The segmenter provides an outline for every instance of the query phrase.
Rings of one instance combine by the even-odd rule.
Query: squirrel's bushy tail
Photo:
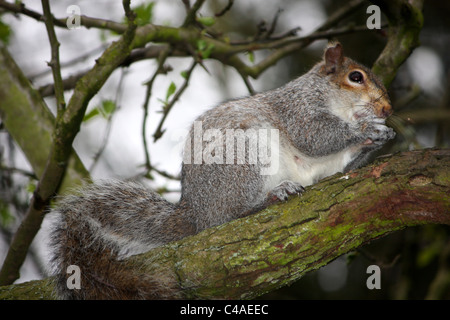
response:
[[[177,296],[176,284],[139,271],[139,267],[129,265],[124,258],[131,255],[145,252],[153,248],[182,237],[176,234],[168,234],[163,231],[168,225],[177,223],[176,212],[177,206],[165,200],[157,194],[136,183],[111,181],[84,187],[74,195],[64,197],[52,211],[58,220],[54,225],[51,241],[52,255],[51,261],[55,278],[58,298],[67,299],[155,299],[173,298]],[[78,280],[81,288],[75,288]]]

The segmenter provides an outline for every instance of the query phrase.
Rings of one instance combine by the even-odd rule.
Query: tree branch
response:
[[[412,52],[419,44],[419,35],[422,28],[424,20],[422,10],[423,0],[412,1],[402,0],[394,0],[390,1],[382,0],[371,0],[374,4],[379,6],[388,19],[389,26],[388,31],[388,40],[384,49],[374,64],[372,69],[381,79],[387,89],[395,77],[398,69],[409,56]]]
[[[372,32],[365,26],[349,26],[327,31],[317,31],[303,37],[297,37],[284,39],[276,38],[269,41],[241,42],[227,43],[203,36],[194,30],[178,29],[170,27],[152,26],[145,26],[146,31],[138,28],[140,35],[136,40],[135,49],[120,66],[128,66],[136,62],[148,59],[158,58],[161,52],[165,50],[165,46],[161,45],[153,45],[143,48],[148,42],[170,42],[175,47],[172,51],[170,57],[189,57],[193,55],[189,48],[195,47],[198,41],[203,41],[212,48],[210,58],[217,60],[236,69],[243,79],[247,79],[248,77],[257,78],[268,68],[272,66],[282,58],[290,54],[307,46],[316,40],[323,39],[327,39],[338,36],[358,32]],[[261,62],[252,66],[247,66],[236,54],[258,50],[272,50],[271,54]],[[79,74],[72,75],[68,78],[63,80],[65,90],[73,89],[77,80],[86,74],[85,70]],[[48,84],[39,88],[40,93],[45,97],[54,94],[54,84]],[[148,31],[148,39],[145,39]]]
[[[168,280],[171,286],[182,289],[181,296],[185,298],[232,299],[253,298],[296,281],[307,273],[316,270],[338,257],[382,236],[407,227],[433,223],[450,225],[450,199],[448,195],[450,184],[450,149],[437,150],[429,149],[402,153],[378,159],[375,163],[345,175],[338,174],[310,187],[299,197],[293,197],[287,202],[274,205],[256,214],[208,229],[198,234],[150,251],[141,255],[133,256],[126,261],[129,265],[151,275]],[[37,282],[0,288],[0,299],[29,298],[19,294],[29,286],[34,287],[32,298],[52,299],[50,278]]]
[[[81,25],[87,28],[94,28],[111,30],[120,34],[124,33],[127,29],[127,26],[125,24],[119,23],[112,21],[103,19],[88,17],[80,14],[80,25]],[[28,9],[23,3],[10,3],[4,0],[0,0],[0,7],[14,13],[19,13],[25,15],[38,21],[44,21],[45,17],[41,14],[32,10]],[[67,18],[56,18],[51,15],[53,24],[58,27],[67,28]]]
[[[164,46],[164,50],[161,51],[159,57],[158,66],[153,75],[150,79],[146,84],[146,91],[143,106],[144,113],[142,125],[142,137],[145,159],[146,174],[147,176],[153,167],[151,163],[148,145],[147,138],[147,125],[149,110],[149,104],[154,82],[156,80],[157,76],[168,71],[164,69],[164,64],[172,49],[172,46]]]
[[[140,35],[136,40],[134,48],[139,48],[152,41],[157,42],[169,42],[175,45],[183,45],[188,44],[195,47],[195,43],[199,40],[205,41],[206,45],[214,45],[211,57],[235,68],[244,77],[250,76],[256,78],[269,67],[276,63],[279,59],[310,44],[313,40],[327,38],[358,31],[370,31],[365,26],[357,27],[345,27],[334,30],[329,30],[364,4],[362,0],[353,0],[347,5],[333,14],[313,33],[305,37],[257,41],[246,44],[239,44],[227,43],[199,34],[198,30],[185,28],[174,28],[151,25],[144,26],[136,33]],[[390,85],[398,68],[406,59],[419,42],[418,36],[423,24],[423,16],[421,12],[423,0],[412,1],[400,0],[391,1],[379,0],[372,0],[374,4],[379,5],[388,18],[389,23],[388,42],[382,53],[374,64],[373,71],[383,79],[386,87]],[[126,31],[127,25],[106,20],[82,16],[80,16],[80,24],[88,28],[92,27],[111,30],[120,34]],[[272,54],[255,66],[248,66],[237,57],[236,53],[258,50],[262,49],[276,49]],[[0,6],[12,12],[25,14],[39,21],[44,20],[42,15],[26,8],[23,4],[13,4],[0,0]],[[204,0],[197,0],[192,7],[188,6],[188,12],[183,25],[185,27],[193,24],[198,10],[203,4]],[[60,19],[53,18],[54,26],[65,27],[66,18]],[[189,50],[184,49],[184,56],[190,56]]]
[[[44,20],[48,35],[51,48],[51,61],[47,64],[51,67],[53,75],[56,101],[58,111],[59,110],[65,110],[64,90],[61,72],[59,54],[59,48],[60,44],[57,39],[53,23],[53,17],[50,9],[49,0],[42,0],[42,4],[44,15]]]
[[[232,5],[233,7],[234,0],[228,0],[228,4],[220,11],[214,14],[216,15],[214,16],[219,17],[224,15],[230,10],[231,10]]]

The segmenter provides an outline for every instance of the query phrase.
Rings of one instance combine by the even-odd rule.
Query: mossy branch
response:
[[[310,187],[299,197],[294,197],[287,202],[274,205],[256,214],[208,229],[196,235],[130,258],[126,261],[136,269],[166,281],[170,286],[180,289],[182,298],[223,299],[242,299],[253,298],[294,282],[306,274],[323,266],[340,256],[382,236],[407,227],[426,224],[450,224],[450,199],[448,195],[450,184],[450,149],[438,150],[429,149],[402,153],[378,159],[375,163],[345,175],[338,174]],[[0,288],[0,299],[53,299],[51,278],[24,284]],[[31,296],[27,286],[34,287]]]

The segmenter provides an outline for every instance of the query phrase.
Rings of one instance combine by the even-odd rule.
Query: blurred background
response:
[[[273,299],[397,299],[450,298],[450,231],[447,226],[429,226],[409,228],[373,242],[358,251],[339,258],[327,266],[306,276],[294,284],[262,297]],[[89,105],[86,118],[73,145],[94,180],[107,178],[138,179],[161,192],[170,201],[178,201],[180,188],[179,181],[154,173],[146,175],[143,166],[145,159],[142,131],[145,85],[158,67],[156,60],[143,60],[125,68],[117,69]],[[385,153],[433,147],[448,147],[450,140],[450,55],[448,51],[450,40],[450,1],[426,0],[424,4],[425,24],[420,36],[421,44],[400,69],[389,90],[395,111],[392,124],[398,133],[396,139],[381,151]],[[152,136],[161,118],[162,103],[172,82],[178,88],[184,83],[182,72],[189,68],[192,58],[171,58],[166,61],[173,71],[156,79],[150,103],[147,127],[148,152],[155,167],[174,176],[179,174],[181,159],[181,146],[191,122],[204,111],[225,100],[250,94],[246,86],[236,71],[213,60],[204,60],[204,68],[198,67],[193,71],[189,86],[175,105],[164,124],[165,134],[155,143]],[[231,10],[215,21],[214,28],[221,31],[234,41],[252,39],[263,20],[270,24],[279,9],[283,9],[276,24],[275,35],[299,27],[298,36],[307,35],[322,24],[333,12],[347,5],[349,1],[309,0],[283,0],[273,1],[251,0],[235,0]],[[0,261],[4,260],[11,237],[21,220],[36,181],[27,174],[32,170],[21,152],[2,125],[0,117]],[[37,89],[54,81],[47,63],[51,56],[45,25],[25,16],[2,13],[0,17],[0,36],[7,45],[12,56]],[[57,27],[63,78],[88,70],[103,51],[117,36],[108,31],[82,28],[70,30]],[[258,78],[249,80],[256,91],[268,90],[282,85],[307,71],[321,59],[326,40],[319,40],[304,49],[281,60]],[[368,66],[372,65],[382,50],[386,40],[383,32],[365,31],[336,37],[343,45],[346,55]],[[68,17],[67,9],[71,4],[79,6],[83,15],[123,22],[122,0],[60,0],[51,2],[52,12],[57,17]],[[47,276],[46,234],[49,221],[45,222],[22,269],[20,282]],[[184,20],[186,10],[180,0],[155,0],[149,10],[151,23],[178,27]],[[369,290],[366,285],[368,265],[381,266],[381,289]],[[368,16],[366,9],[371,3],[363,6],[337,26],[365,25]],[[206,18],[226,7],[228,0],[206,1],[200,12]],[[241,56],[249,63],[261,61],[269,52],[257,51],[253,57]],[[43,12],[39,1],[21,1],[30,9]],[[55,103],[53,97],[46,97],[45,101],[54,113]],[[150,1],[132,1],[132,6],[148,5]],[[72,92],[67,90],[65,97],[67,102]]]

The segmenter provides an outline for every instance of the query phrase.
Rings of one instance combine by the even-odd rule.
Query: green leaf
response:
[[[202,59],[208,59],[214,47],[214,44],[206,44],[208,43],[204,40],[198,40],[197,43],[197,48],[200,55]]]
[[[171,95],[172,96],[175,92],[176,90],[176,86],[174,82],[171,82],[171,83],[168,88],[166,94],[166,103],[169,99]]]
[[[91,111],[84,115],[83,122],[86,122],[100,115],[104,118],[107,119],[113,114],[116,109],[116,106],[114,101],[110,100],[103,100],[100,106],[95,106]]]
[[[133,10],[136,14],[136,23],[139,27],[144,25],[152,22],[153,14],[153,8],[155,3],[153,2],[149,2],[151,3],[144,3],[134,8]]]
[[[26,188],[27,192],[31,194],[36,190],[37,186],[35,182],[31,181],[27,184]]]
[[[185,79],[187,79],[188,73],[185,69],[184,71],[181,71],[180,75]]]
[[[110,100],[104,100],[103,102],[102,100],[102,105],[100,110],[104,118],[108,118],[113,114],[116,109],[116,105],[114,101]]]
[[[214,17],[197,17],[197,21],[203,25],[206,26],[210,26],[214,25],[216,21]]]
[[[13,223],[15,219],[13,215],[10,212],[6,203],[0,201],[0,225],[4,227],[8,227],[9,226]]]
[[[247,53],[249,61],[252,63],[254,63],[255,60],[254,53],[253,51],[250,51]]]
[[[9,42],[10,37],[11,33],[11,29],[10,29],[9,25],[8,25],[4,23],[0,20],[0,41],[4,43],[4,44],[8,44]]]
[[[204,40],[198,40],[197,43],[197,47],[198,51],[202,52],[203,51],[206,49],[206,41]]]
[[[84,115],[83,122],[86,122],[94,118],[99,115],[100,111],[99,113],[98,107],[96,107],[89,112]]]
[[[213,50],[214,46],[215,45],[211,44],[205,49],[207,50],[204,50],[202,55],[203,57],[203,59],[208,59],[211,54],[212,50]]]

